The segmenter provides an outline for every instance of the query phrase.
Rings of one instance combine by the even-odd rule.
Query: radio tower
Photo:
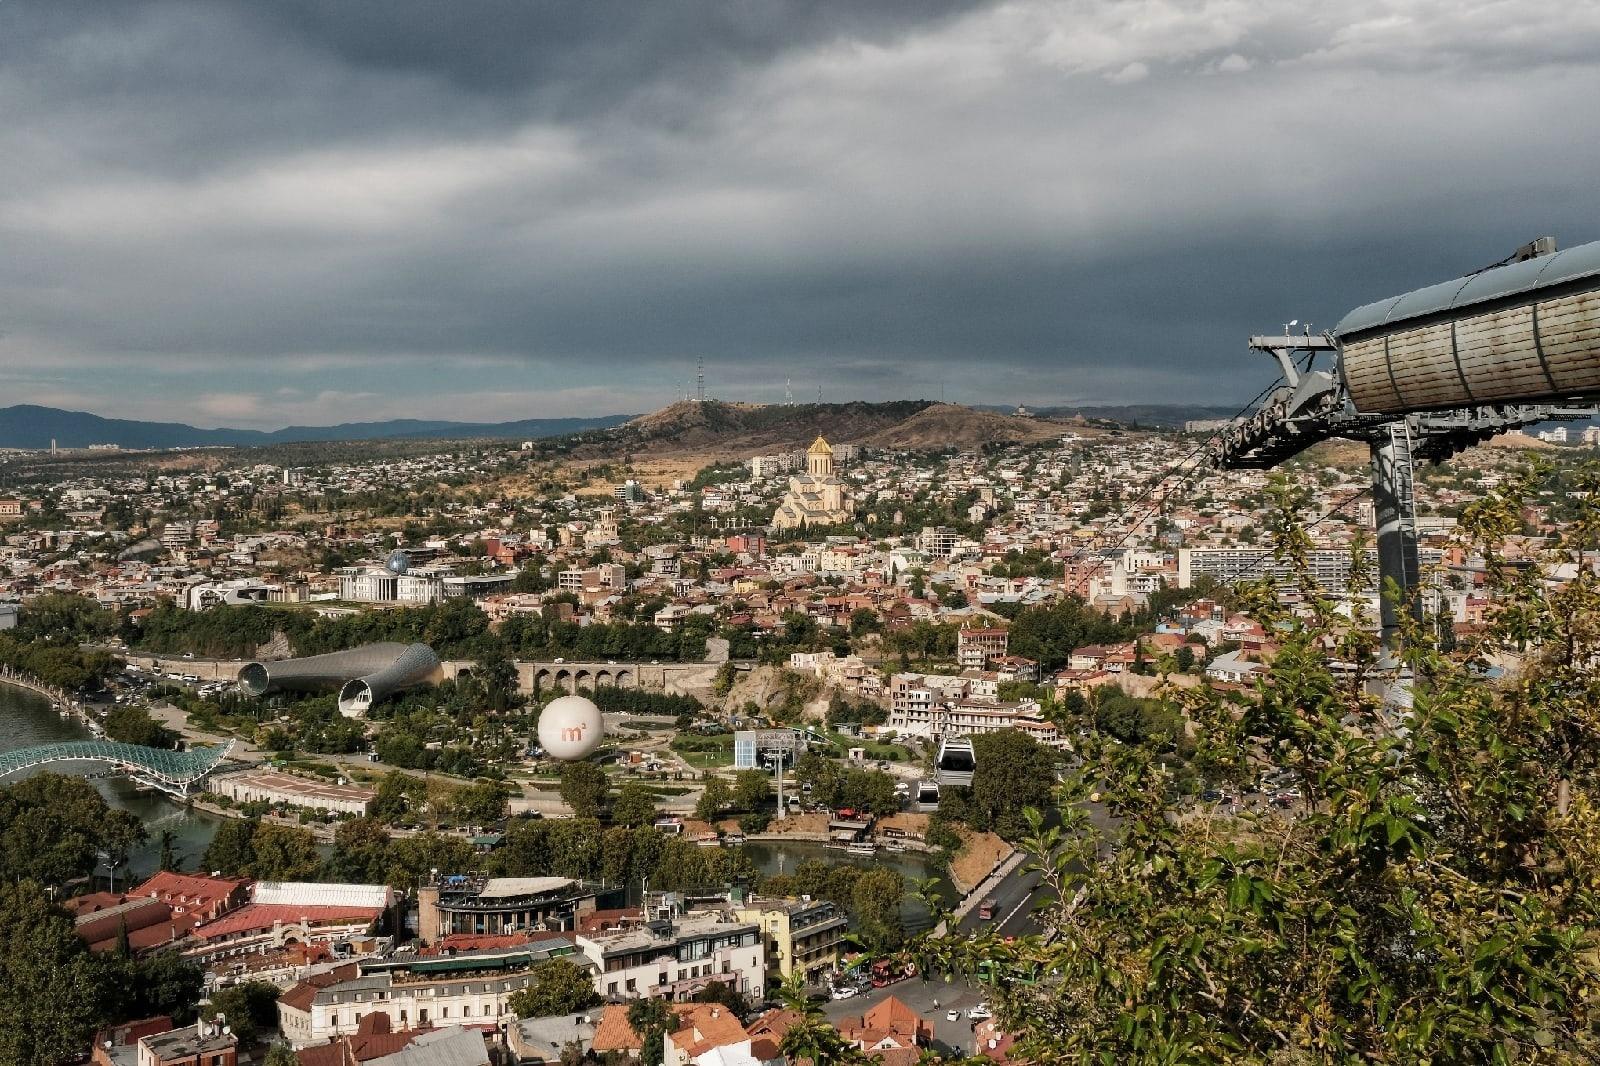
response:
[[[786,406],[793,406],[793,397],[790,379],[786,377],[785,386],[785,398],[784,402]]]
[[[697,358],[697,402],[704,404],[705,398],[705,389],[703,357]]]

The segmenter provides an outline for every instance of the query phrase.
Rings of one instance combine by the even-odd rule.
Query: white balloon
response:
[[[539,743],[550,756],[565,761],[581,760],[591,754],[598,746],[603,736],[603,725],[600,710],[594,702],[581,696],[568,695],[557,698],[544,708],[538,722]]]

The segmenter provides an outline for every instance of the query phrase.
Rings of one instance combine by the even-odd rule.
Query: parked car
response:
[[[985,1003],[979,1003],[968,1010],[967,1014],[968,1020],[985,1020],[991,1018],[992,1014],[989,1006]]]
[[[946,1017],[947,1021],[956,1022],[960,1020],[961,1014],[958,1009],[952,1009],[947,1012]]]

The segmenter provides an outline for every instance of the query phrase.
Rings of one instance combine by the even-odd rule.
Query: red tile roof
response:
[[[114,906],[85,912],[76,919],[75,932],[94,951],[107,951],[115,949],[125,929],[129,948],[136,952],[171,943],[187,935],[195,923],[191,920],[175,918],[170,907],[159,900],[134,899]]]
[[[289,904],[250,904],[217,920],[199,927],[195,934],[204,939],[213,939],[236,934],[270,930],[277,924],[296,924],[304,921],[314,925],[333,925],[376,922],[382,913],[382,908],[333,906],[300,906]]]
[[[282,994],[278,1002],[303,1012],[309,1011],[316,992],[320,989],[358,976],[358,968],[353,962],[326,972],[310,975]],[[368,1015],[374,1017],[380,1015]]]
[[[170,871],[160,871],[135,888],[130,894],[157,898],[169,902],[182,902],[186,907],[204,912],[206,916],[214,918],[230,907],[243,902],[245,898],[244,890],[250,883],[249,879],[212,877],[195,874],[182,874]]]

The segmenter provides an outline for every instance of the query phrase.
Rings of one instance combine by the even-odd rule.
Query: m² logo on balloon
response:
[[[558,698],[545,707],[541,713],[538,724],[539,743],[551,757],[565,761],[583,760],[598,747],[603,735],[603,727],[600,710],[591,700],[575,695],[566,695]]]

